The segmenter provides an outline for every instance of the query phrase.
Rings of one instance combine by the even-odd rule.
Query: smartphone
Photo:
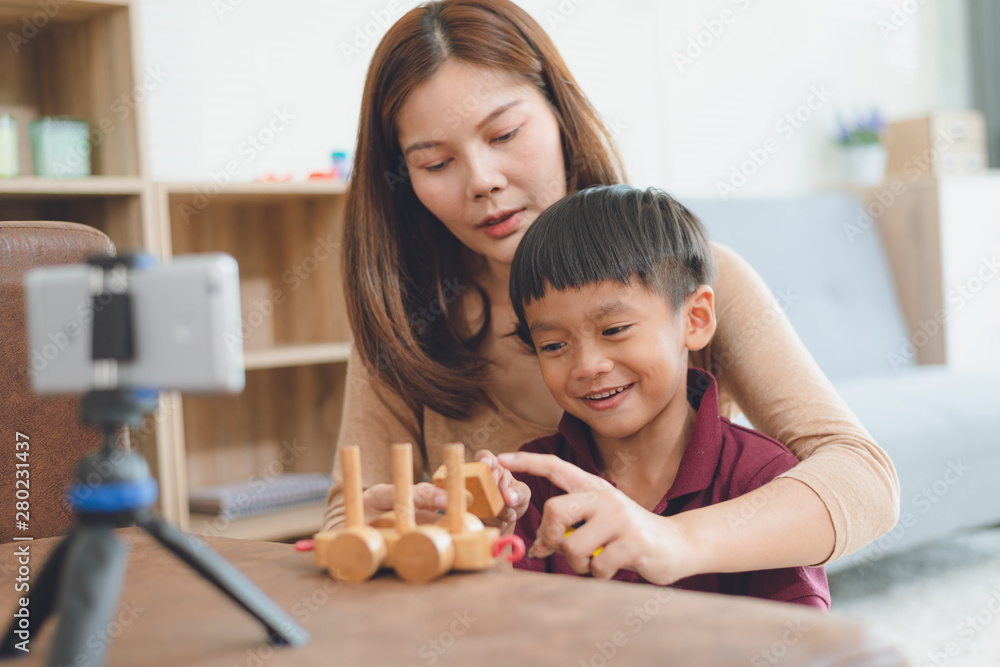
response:
[[[171,262],[129,271],[127,290],[130,294],[135,358],[128,362],[117,362],[117,388],[171,390],[194,393],[239,393],[245,385],[240,308],[238,266],[234,257],[220,252],[177,256]],[[91,287],[102,275],[99,269],[87,264],[37,268],[27,273],[25,283],[28,316],[29,364],[33,390],[39,394],[83,393],[104,388],[96,379],[96,365],[91,356],[94,314],[102,308],[102,297],[95,298]]]

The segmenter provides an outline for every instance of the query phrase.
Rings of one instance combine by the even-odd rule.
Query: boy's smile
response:
[[[627,285],[605,282],[562,291],[550,288],[543,297],[525,306],[526,318],[546,385],[559,405],[565,410],[588,424],[599,450],[617,440],[637,445],[661,441],[675,430],[677,425],[686,423],[690,408],[686,396],[687,348],[687,320],[684,307],[675,316],[666,297],[650,290],[634,280]]]

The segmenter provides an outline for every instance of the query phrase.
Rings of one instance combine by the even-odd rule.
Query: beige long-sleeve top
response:
[[[732,250],[713,243],[718,269],[714,290],[718,330],[709,346],[689,356],[689,364],[710,371],[717,377],[721,414],[732,417],[741,410],[758,430],[785,444],[801,463],[783,475],[805,483],[823,500],[835,528],[835,545],[828,562],[868,544],[895,524],[899,510],[899,484],[891,461],[842,400],[795,334],[781,307],[757,273]],[[428,408],[415,413],[396,393],[370,374],[355,352],[349,363],[343,418],[338,443],[361,446],[363,486],[391,482],[390,443],[411,441],[424,455],[414,455],[416,479],[442,465],[443,445],[463,441],[471,451],[485,448],[497,453],[517,450],[524,443],[556,431],[522,420],[490,395],[464,421],[452,420]],[[323,528],[333,528],[344,521],[342,481],[338,455]]]

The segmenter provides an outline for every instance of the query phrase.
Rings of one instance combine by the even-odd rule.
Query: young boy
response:
[[[797,460],[781,443],[759,433],[732,424],[719,415],[716,384],[712,374],[687,366],[688,351],[704,348],[716,330],[712,288],[715,266],[711,248],[698,219],[665,193],[618,185],[578,191],[547,209],[527,231],[512,261],[510,295],[518,320],[517,335],[535,350],[546,385],[564,411],[558,434],[525,444],[519,453],[501,455],[498,461],[528,487],[531,499],[521,499],[515,531],[533,548],[519,568],[570,574],[587,574],[624,581],[670,583],[679,543],[688,536],[674,515],[748,493],[796,465]],[[680,588],[751,596],[798,603],[829,610],[830,596],[823,568],[791,567],[757,572],[700,574],[671,583]]]

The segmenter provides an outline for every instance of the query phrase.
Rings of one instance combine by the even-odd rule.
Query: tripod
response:
[[[25,654],[16,648],[19,638],[33,637],[52,613],[59,617],[48,665],[103,664],[104,643],[92,641],[108,629],[118,606],[127,565],[128,547],[114,536],[112,529],[126,524],[141,527],[263,624],[273,644],[303,645],[309,641],[309,634],[238,570],[199,539],[172,527],[150,510],[159,492],[142,455],[117,448],[117,434],[126,424],[140,425],[144,414],[156,408],[157,392],[128,389],[101,389],[84,394],[80,421],[102,427],[104,434],[103,449],[80,460],[68,497],[77,521],[51,555],[29,590],[29,625],[24,629],[15,617],[0,646],[0,657]],[[112,340],[115,351],[94,354],[95,359],[129,360],[132,356],[129,307],[126,300],[104,310],[104,317],[94,317],[94,350]],[[107,257],[92,262],[110,262]]]

